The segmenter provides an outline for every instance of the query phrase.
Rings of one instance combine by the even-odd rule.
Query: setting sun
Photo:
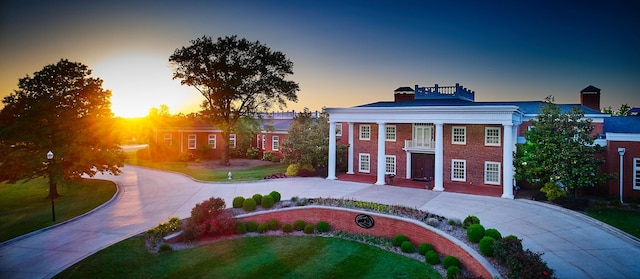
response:
[[[186,113],[198,110],[199,100],[199,94],[194,89],[187,86],[182,86],[178,80],[172,80],[172,72],[168,62],[168,58],[144,54],[129,54],[108,59],[95,66],[93,76],[104,80],[103,87],[112,91],[111,103],[113,113],[117,116],[128,118],[133,117],[143,117],[148,115],[150,109],[164,104],[168,106],[172,114],[181,112]]]

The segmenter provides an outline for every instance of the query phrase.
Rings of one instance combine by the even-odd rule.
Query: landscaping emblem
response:
[[[375,223],[373,218],[369,215],[363,214],[358,214],[355,218],[355,222],[358,226],[362,228],[369,229],[373,227]]]

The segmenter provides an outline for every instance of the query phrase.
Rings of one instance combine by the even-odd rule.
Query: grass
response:
[[[196,278],[442,278],[429,264],[372,246],[357,242],[336,238],[300,236],[267,236],[245,237],[232,240],[228,240],[184,250],[164,252],[159,254],[151,254],[145,249],[143,236],[138,236],[123,241],[96,253],[59,274],[55,278],[179,278],[183,277]]]
[[[20,181],[14,184],[0,183],[0,229],[0,242],[52,225],[51,201],[48,197],[48,178],[37,178],[32,180]],[[69,182],[63,184],[59,183],[58,190],[60,197],[55,199],[56,223],[71,219],[89,211],[111,199],[116,192],[116,188],[113,182],[101,180],[82,179],[77,181]]]
[[[634,236],[640,238],[640,211],[636,210],[632,210],[613,208],[592,208],[587,211],[587,215],[598,220],[608,224]]]

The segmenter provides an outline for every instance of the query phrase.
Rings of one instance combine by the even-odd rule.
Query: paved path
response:
[[[306,197],[344,197],[390,204],[401,204],[415,207],[450,218],[463,218],[469,215],[476,215],[487,228],[494,227],[500,230],[503,235],[514,234],[524,239],[523,245],[533,251],[544,252],[543,259],[555,270],[558,278],[636,278],[640,272],[640,241],[592,219],[570,211],[540,203],[523,200],[509,200],[497,198],[387,186],[378,186],[360,183],[328,180],[317,178],[288,178],[246,183],[201,183],[180,175],[126,165],[121,176],[97,176],[116,182],[121,190],[112,201],[93,212],[80,218],[0,244],[0,278],[50,278],[76,262],[108,246],[144,231],[166,220],[168,216],[188,217],[194,205],[212,196],[221,197],[230,205],[234,196],[250,196],[256,193],[268,193],[273,190],[279,191],[285,200],[293,196]]]

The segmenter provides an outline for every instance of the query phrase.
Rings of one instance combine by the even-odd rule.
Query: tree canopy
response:
[[[0,159],[0,181],[8,180],[12,182],[21,179],[47,175],[46,155],[50,150],[55,154],[53,167],[57,178],[70,179],[78,178],[84,175],[92,176],[99,172],[119,174],[124,161],[124,155],[119,145],[119,137],[113,133],[113,116],[110,106],[111,91],[102,89],[102,79],[90,77],[92,71],[83,64],[62,59],[55,64],[48,65],[32,75],[19,79],[18,89],[3,99],[4,108],[0,112],[0,151],[3,155]],[[52,192],[54,196],[58,193]]]
[[[518,146],[514,162],[517,179],[525,180],[535,185],[542,187],[549,197],[550,192],[560,196],[572,191],[577,195],[576,189],[594,186],[605,181],[609,177],[600,173],[600,166],[604,161],[596,156],[603,149],[598,145],[593,144],[598,135],[593,134],[594,128],[590,119],[585,119],[583,110],[575,106],[570,112],[562,113],[560,106],[554,103],[553,97],[549,96],[541,106],[541,111],[537,118],[531,120],[532,128],[525,133],[526,143]]]
[[[281,145],[281,150],[285,156],[285,162],[291,164],[307,165],[309,164],[315,168],[319,167],[322,168],[326,166],[328,159],[329,129],[328,114],[324,111],[316,117],[306,107],[303,112],[297,114],[294,119],[290,127],[286,138]]]
[[[223,131],[222,148],[222,164],[229,165],[229,136],[232,132],[238,120],[242,117],[251,117],[260,112],[269,110],[275,105],[284,108],[287,101],[297,102],[298,84],[285,78],[292,73],[293,64],[282,52],[272,50],[258,41],[252,42],[245,39],[239,39],[235,36],[220,38],[215,41],[210,37],[204,36],[190,42],[190,46],[178,49],[170,56],[169,61],[175,66],[173,78],[181,80],[181,84],[191,86],[200,92],[204,97],[202,104],[202,115]]]

